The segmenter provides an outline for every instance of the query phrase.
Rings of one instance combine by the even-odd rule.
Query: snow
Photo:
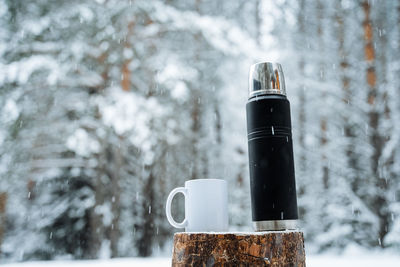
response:
[[[103,225],[110,226],[114,217],[112,212],[111,203],[107,202],[106,202],[101,205],[97,205],[95,208],[95,213],[100,215],[101,213],[102,217]]]
[[[38,261],[34,262],[14,263],[2,265],[4,267],[31,267],[48,266],[69,267],[67,266],[76,267],[87,267],[94,266],[99,267],[112,265],[113,267],[138,266],[148,267],[155,266],[161,267],[162,266],[171,266],[170,258],[118,258],[120,259],[104,260],[92,260],[70,261]]]
[[[206,232],[186,232],[187,235],[196,234],[205,234],[203,233],[212,234],[216,234],[214,235],[223,234],[231,234],[243,236],[252,235],[263,235],[266,233],[272,233],[269,231],[264,232],[262,231],[257,232],[251,231],[235,231],[221,232],[217,232],[210,231]],[[274,233],[289,233],[298,232],[298,230],[292,230],[286,229],[288,230],[284,230],[274,231]],[[181,232],[178,232],[174,234],[177,234]]]
[[[58,79],[61,74],[59,69],[58,63],[52,58],[49,56],[36,55],[38,56],[33,56],[27,59],[23,59],[19,61],[8,64],[0,64],[0,84],[7,82],[11,83],[16,82],[23,84],[27,83],[32,74],[36,71],[41,70],[48,70],[49,74],[47,80],[48,84],[54,84]]]
[[[360,266],[364,267],[381,266],[390,267],[399,266],[400,260],[400,256],[396,256],[394,255],[390,256],[382,255],[379,256],[375,255],[349,256],[329,255],[323,255],[321,256],[311,256],[307,258],[306,263],[307,267],[316,267],[320,266],[329,267],[338,266],[345,267],[349,266],[354,267]]]
[[[223,18],[204,15],[200,16],[193,12],[187,11],[179,11],[170,6],[155,2],[152,7],[155,9],[151,14],[153,19],[162,23],[171,23],[171,27],[174,28],[183,30],[188,29],[197,30],[202,33],[207,40],[217,49],[233,55],[245,54],[252,58],[259,58],[267,55],[261,50],[258,47],[252,38],[233,23],[228,21]]]
[[[79,155],[84,156],[88,156],[93,153],[99,152],[101,147],[98,141],[92,138],[91,139],[89,135],[84,129],[78,128],[73,135],[68,138],[66,144],[68,148],[74,151]]]
[[[327,267],[355,267],[359,266],[366,267],[372,267],[379,266],[392,267],[399,266],[400,256],[396,255],[381,254],[381,255],[370,254],[360,255],[348,255],[344,256],[331,254],[329,255],[313,255],[306,258],[306,265],[309,267],[318,267],[322,266]],[[157,266],[155,267],[171,266],[171,258],[117,258],[119,259],[103,260],[92,260],[70,261],[39,261],[35,262],[13,263],[2,265],[4,267],[37,267],[41,266],[74,267],[87,267],[94,266],[99,267],[112,265],[114,267],[130,267],[134,266],[147,267]]]
[[[19,115],[20,112],[17,105],[13,99],[7,99],[2,116],[3,116],[3,121],[4,119],[5,123],[15,120]]]
[[[86,22],[90,22],[92,19],[93,21],[94,15],[93,13],[88,7],[84,6],[80,6],[79,11],[81,17],[81,21],[82,20]]]
[[[149,119],[145,112],[139,112],[143,110],[143,104],[146,100],[136,95],[129,92],[124,92],[117,89],[112,91],[108,98],[112,103],[105,103],[101,102],[99,105],[102,109],[103,120],[105,124],[112,127],[119,135],[123,135],[125,133],[134,129],[136,130],[136,138],[138,139],[137,143],[143,142],[149,134],[149,130],[146,123]],[[132,120],[133,117],[136,120]]]
[[[362,27],[365,15],[362,7],[348,0],[337,6],[328,1],[319,8],[310,1],[305,1],[303,9],[296,1],[199,1],[195,4],[183,1],[84,1],[64,2],[40,1],[14,6],[11,1],[0,0],[0,126],[0,192],[7,192],[6,225],[0,251],[0,260],[54,259],[63,260],[90,257],[85,247],[96,247],[90,254],[105,259],[110,258],[110,247],[118,249],[111,254],[121,256],[149,255],[162,256],[158,252],[172,235],[172,229],[166,220],[163,210],[166,194],[184,180],[205,175],[228,179],[230,192],[229,207],[231,227],[239,232],[250,227],[251,215],[246,129],[247,72],[251,63],[264,60],[281,62],[285,72],[288,97],[292,104],[293,137],[299,209],[302,215],[308,253],[335,249],[340,252],[350,244],[358,244],[370,248],[381,244],[390,249],[400,249],[400,203],[397,196],[400,189],[400,102],[399,77],[400,63],[398,59],[397,2],[387,1],[381,5],[371,5],[371,21],[373,25],[376,75],[376,110],[379,114],[378,129],[370,124],[371,112],[375,109],[367,100],[369,86],[365,78],[370,62],[365,61]],[[314,266],[363,260],[384,265],[383,257],[364,253],[310,257],[310,265]],[[158,260],[165,263],[169,259],[113,259],[116,264],[146,265]],[[121,89],[121,64],[128,64],[130,92]],[[99,235],[92,239],[95,233],[81,234],[93,223],[98,223]],[[375,152],[380,152],[376,172],[370,164]],[[382,241],[378,238],[383,221],[388,233]],[[326,168],[330,174],[326,189],[321,181]],[[112,245],[109,240],[115,225],[119,234]],[[101,263],[105,261],[76,261],[71,265]],[[348,77],[349,92],[341,87]],[[383,142],[372,142],[376,132]],[[327,121],[327,129],[321,129],[321,121]],[[385,200],[379,206],[375,199]],[[391,114],[385,114],[386,104]],[[326,137],[326,144],[321,144],[321,139]]]

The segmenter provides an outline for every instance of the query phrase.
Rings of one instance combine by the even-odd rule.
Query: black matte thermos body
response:
[[[277,63],[264,62],[251,65],[249,79],[249,98],[246,106],[249,156],[250,181],[251,189],[252,215],[255,231],[293,229],[297,228],[297,221],[298,217],[295,178],[291,127],[290,104],[286,96],[284,77],[281,65]]]

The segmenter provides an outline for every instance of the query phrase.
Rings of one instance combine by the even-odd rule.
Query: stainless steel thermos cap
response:
[[[255,64],[250,67],[249,76],[249,98],[259,95],[270,94],[275,94],[286,95],[285,83],[284,78],[282,67],[279,63],[267,62],[261,62]]]

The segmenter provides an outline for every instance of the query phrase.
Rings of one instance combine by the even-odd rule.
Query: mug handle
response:
[[[185,197],[186,198],[187,189],[183,187],[179,187],[174,189],[170,192],[170,193],[167,199],[166,206],[166,215],[169,223],[176,228],[185,228],[187,225],[187,221],[186,217],[181,223],[176,222],[173,218],[171,212],[171,207],[172,201],[174,197],[177,193],[182,193]]]

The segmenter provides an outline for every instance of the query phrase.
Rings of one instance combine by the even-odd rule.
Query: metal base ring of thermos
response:
[[[253,221],[253,226],[256,231],[270,231],[289,230],[293,230],[298,229],[298,220],[269,220],[267,221]]]

